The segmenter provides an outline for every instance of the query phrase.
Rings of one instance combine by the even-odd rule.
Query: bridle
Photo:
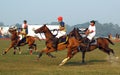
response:
[[[54,29],[49,31],[53,31],[53,34],[56,30],[58,32],[54,35],[52,36],[56,37],[58,35],[59,29]],[[39,33],[42,39],[44,39],[42,35],[42,32]]]

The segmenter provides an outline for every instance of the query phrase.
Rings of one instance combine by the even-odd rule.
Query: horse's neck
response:
[[[76,33],[75,36],[75,37],[77,40],[81,40],[81,38],[80,34]]]
[[[44,33],[47,40],[48,39],[55,37],[54,36],[51,32],[52,31],[48,30]]]
[[[14,37],[18,36],[17,32],[16,32],[12,34],[12,37]]]

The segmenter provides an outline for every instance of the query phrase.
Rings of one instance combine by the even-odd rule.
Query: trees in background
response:
[[[105,24],[99,23],[97,20],[96,22],[96,26],[97,32],[96,36],[103,37],[105,37],[109,35],[110,34],[112,34],[115,38],[116,34],[119,35],[120,35],[120,25],[111,23],[103,23]],[[83,28],[88,28],[89,24],[89,22],[88,22],[81,24],[71,25],[71,26],[66,24],[66,29],[68,34],[74,27]],[[57,22],[52,22],[47,24],[51,25],[59,25],[59,23]],[[3,26],[1,27],[6,26],[3,22],[2,22],[0,22],[0,27]],[[21,28],[21,24],[17,23],[15,25],[19,28]]]

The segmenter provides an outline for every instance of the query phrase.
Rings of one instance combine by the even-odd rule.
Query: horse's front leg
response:
[[[9,47],[10,48],[8,48],[1,54],[4,55],[13,47],[13,45],[12,43]]]
[[[59,66],[63,66],[67,61],[71,59],[72,55],[72,50],[73,49],[69,48],[68,49],[67,57],[64,59],[63,60],[59,65]]]
[[[47,50],[45,50],[46,55],[47,55],[52,58],[57,58],[50,53],[56,51],[56,49],[52,47],[53,48],[47,48]]]
[[[43,49],[45,50],[40,51],[37,58],[38,61],[41,56],[42,58],[43,53],[47,53],[45,54],[48,55],[48,56],[53,58],[56,57],[49,53],[51,52],[53,51],[51,51],[47,48]]]

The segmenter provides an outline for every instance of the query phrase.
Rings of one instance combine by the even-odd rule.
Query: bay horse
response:
[[[69,34],[69,37],[75,37],[71,40],[73,40],[71,43],[70,41],[68,45],[67,49],[68,47],[68,52],[67,56],[60,64],[60,66],[64,65],[67,61],[71,59],[76,53],[81,52],[82,52],[82,63],[86,62],[85,61],[84,58],[85,60],[85,53],[88,52],[92,51],[98,48],[99,49],[104,52],[110,56],[111,52],[112,53],[114,57],[115,55],[115,54],[113,50],[113,48],[112,50],[109,46],[109,44],[115,45],[114,44],[111,40],[107,38],[103,38],[101,37],[96,39],[97,43],[96,41],[96,44],[92,45],[89,46],[89,48],[85,48],[87,47],[87,43],[86,45],[85,40],[87,38],[83,38],[79,33],[79,29],[78,28],[74,28],[73,31],[72,30]],[[116,58],[118,58],[117,56]]]
[[[40,40],[38,37],[27,36],[26,39],[26,41],[21,41],[19,35],[19,33],[18,33],[16,28],[9,28],[9,30],[8,30],[11,34],[11,43],[9,47],[1,54],[4,55],[12,48],[14,48],[14,54],[16,54],[16,50],[18,47],[19,51],[19,54],[21,54],[20,46],[24,46],[24,45],[28,44],[30,50],[30,54],[32,54],[32,49],[36,49],[35,50],[37,49],[37,45],[35,43],[35,38],[39,39]]]
[[[62,39],[64,38],[68,39],[67,35],[63,36],[59,38],[58,37],[57,39],[55,34],[54,36],[46,25],[45,23],[43,26],[33,31],[37,34],[38,33],[42,34],[40,33],[44,33],[46,38],[45,41],[46,41],[45,46],[46,44],[46,48],[39,52],[38,56],[38,60],[43,54],[44,53],[49,56],[53,58],[56,57],[51,54],[49,53],[51,52],[65,50],[67,47],[67,42],[68,44],[67,40],[63,42]]]

